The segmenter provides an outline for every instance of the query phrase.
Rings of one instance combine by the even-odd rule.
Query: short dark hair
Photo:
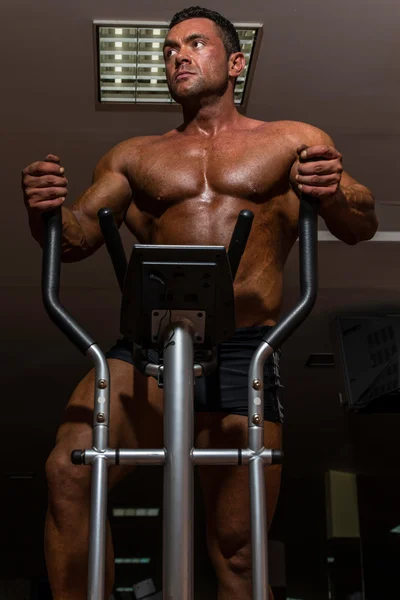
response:
[[[214,22],[220,28],[222,35],[222,39],[228,58],[232,53],[241,52],[241,47],[239,37],[234,25],[227,19],[217,12],[209,9],[196,6],[187,8],[175,14],[170,22],[169,29],[186,20],[196,18],[205,18]]]

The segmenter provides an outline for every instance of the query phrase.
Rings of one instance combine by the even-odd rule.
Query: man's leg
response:
[[[218,600],[252,600],[252,586],[250,508],[248,466],[225,467],[227,466],[201,466],[199,472],[205,504],[207,523],[207,541],[210,555],[218,580]],[[247,448],[248,418],[243,416],[219,413],[199,413],[196,416],[197,437],[196,448]],[[278,465],[265,468],[266,481],[268,525],[272,520],[279,494],[281,471],[281,467]],[[266,448],[281,448],[281,425],[265,421],[264,426],[264,444]],[[271,591],[269,600],[273,600]]]
[[[46,464],[49,495],[49,503],[45,534],[45,548],[47,567],[54,600],[87,600],[88,546],[91,467],[75,466],[71,463],[70,454],[73,449],[92,447],[92,421],[94,397],[94,375],[91,371],[76,388],[66,410],[64,421],[59,430],[55,447]],[[110,447],[132,448],[145,447],[162,447],[162,394],[155,381],[140,374],[128,363],[113,359],[109,360],[111,384]],[[110,532],[108,527],[106,582],[106,598],[111,594],[114,575],[114,561]],[[109,467],[109,487],[114,486],[131,468]]]

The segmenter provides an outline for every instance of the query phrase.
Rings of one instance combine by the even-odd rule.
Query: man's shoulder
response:
[[[176,129],[157,135],[142,136],[134,137],[124,140],[114,147],[111,151],[114,155],[122,158],[129,157],[131,161],[139,151],[156,146],[176,136],[177,130]]]
[[[111,151],[114,155],[122,156],[128,153],[135,152],[145,147],[153,144],[160,140],[164,136],[160,135],[152,135],[150,136],[139,136],[130,138],[123,141],[116,145]]]
[[[154,135],[152,136],[140,136],[129,138],[120,142],[110,149],[100,160],[96,168],[96,169],[107,170],[115,172],[125,172],[127,165],[132,166],[142,150],[149,146],[158,142],[163,136],[161,135]]]
[[[270,124],[275,126],[278,132],[280,132],[285,135],[296,143],[310,145],[308,146],[319,144],[326,144],[331,142],[329,135],[321,129],[309,123],[298,121],[283,120],[281,121],[271,122]]]

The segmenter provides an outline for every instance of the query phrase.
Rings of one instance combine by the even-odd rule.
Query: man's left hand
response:
[[[339,189],[343,170],[342,163],[342,155],[333,147],[325,145],[317,145],[308,147],[304,145],[297,148],[298,157],[297,162],[296,186],[302,193],[320,198],[325,204],[327,199],[332,199]]]

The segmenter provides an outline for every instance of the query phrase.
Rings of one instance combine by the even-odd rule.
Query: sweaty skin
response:
[[[141,243],[223,245],[227,248],[239,213],[243,209],[250,209],[255,215],[252,231],[235,281],[236,315],[237,327],[271,324],[276,320],[280,308],[282,292],[282,273],[287,256],[297,236],[297,212],[298,201],[289,184],[288,174],[295,154],[288,139],[284,145],[280,131],[282,126],[278,124],[265,124],[242,117],[233,129],[213,139],[203,139],[175,130],[164,136],[140,141],[138,157],[132,144],[132,165],[127,174],[133,193],[132,202],[126,213],[125,220],[128,227]]]
[[[235,281],[236,327],[271,325],[276,322],[282,302],[282,286],[284,265],[298,234],[299,201],[293,169],[298,157],[296,150],[301,144],[333,143],[325,133],[307,124],[287,121],[265,123],[238,115],[235,124],[215,137],[189,133],[182,127],[160,136],[136,138],[123,142],[113,149],[100,161],[94,176],[94,183],[71,208],[72,213],[63,208],[64,230],[64,261],[79,260],[94,252],[102,242],[96,212],[105,205],[113,208],[119,225],[123,221],[140,243],[175,244],[224,245],[227,249],[239,212],[249,208],[255,216],[251,233]],[[342,185],[353,186],[354,195],[359,184],[347,174],[342,173]]]
[[[290,250],[296,240],[299,202],[289,180],[290,170],[295,160],[299,139],[295,129],[305,125],[288,122],[265,123],[239,116],[235,126],[213,138],[185,133],[182,128],[160,136],[136,138],[123,142],[109,152],[100,162],[95,171],[93,185],[69,209],[63,208],[63,260],[68,262],[82,259],[95,251],[103,242],[97,221],[97,211],[104,206],[110,206],[114,211],[118,225],[123,221],[140,243],[174,244],[224,245],[227,249],[239,212],[243,209],[250,209],[255,216],[251,233],[235,281],[236,317],[238,327],[266,324],[272,324],[276,321],[281,304],[283,268]],[[32,233],[40,242],[42,237],[40,216],[30,211]]]

